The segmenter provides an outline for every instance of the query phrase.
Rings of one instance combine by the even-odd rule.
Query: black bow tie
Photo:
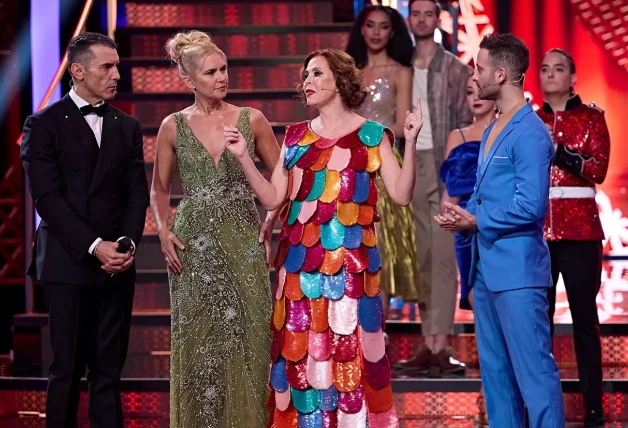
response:
[[[88,104],[80,108],[81,113],[85,116],[86,115],[94,113],[101,117],[105,115],[109,110],[109,105],[106,103],[104,103],[97,107]]]

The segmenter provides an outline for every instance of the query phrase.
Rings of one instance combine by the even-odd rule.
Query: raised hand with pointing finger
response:
[[[421,101],[419,97],[417,100],[417,109],[416,113],[411,113],[410,111],[406,111],[406,117],[404,125],[404,137],[407,142],[415,142],[421,129],[423,125]]]

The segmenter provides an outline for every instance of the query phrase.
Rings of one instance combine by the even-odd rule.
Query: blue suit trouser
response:
[[[553,356],[549,328],[547,288],[524,288],[500,292],[491,292],[486,285],[478,263],[474,284],[474,307],[477,342],[482,380],[484,386],[490,426],[498,428],[515,428],[524,427],[524,402],[527,407],[532,428],[565,428],[565,421],[563,399],[559,371]]]

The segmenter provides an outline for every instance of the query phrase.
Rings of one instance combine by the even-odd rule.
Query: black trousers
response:
[[[128,346],[134,290],[134,283],[114,284],[106,287],[53,283],[44,283],[46,302],[48,309],[53,358],[50,369],[46,406],[46,428],[71,428],[77,426],[77,415],[80,393],[80,380],[88,369],[89,417],[91,428],[123,428],[123,421],[120,385],[121,372],[125,362]]]
[[[601,286],[602,252],[602,245],[600,241],[573,241],[562,240],[548,242],[550,252],[552,275],[554,286],[548,290],[550,330],[553,337],[554,326],[553,321],[556,298],[556,285],[560,273],[563,277],[573,321],[574,343],[581,391],[587,410],[601,410],[603,390],[602,381],[602,358],[598,314],[595,300]]]

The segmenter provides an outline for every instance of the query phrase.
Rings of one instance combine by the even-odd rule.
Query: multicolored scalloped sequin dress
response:
[[[278,428],[294,427],[385,428],[398,426],[390,382],[391,368],[385,349],[383,331],[384,321],[379,285],[381,263],[376,243],[375,224],[378,220],[376,175],[381,165],[379,145],[385,131],[393,142],[394,137],[389,129],[375,122],[367,121],[357,129],[340,138],[331,140],[316,135],[305,122],[288,127],[286,133],[284,167],[289,170],[288,204],[282,210],[281,219],[284,223],[275,260],[277,279],[273,292],[275,301],[271,324],[273,339],[271,351],[272,366],[270,378],[271,393],[268,402],[271,414],[268,426]]]

